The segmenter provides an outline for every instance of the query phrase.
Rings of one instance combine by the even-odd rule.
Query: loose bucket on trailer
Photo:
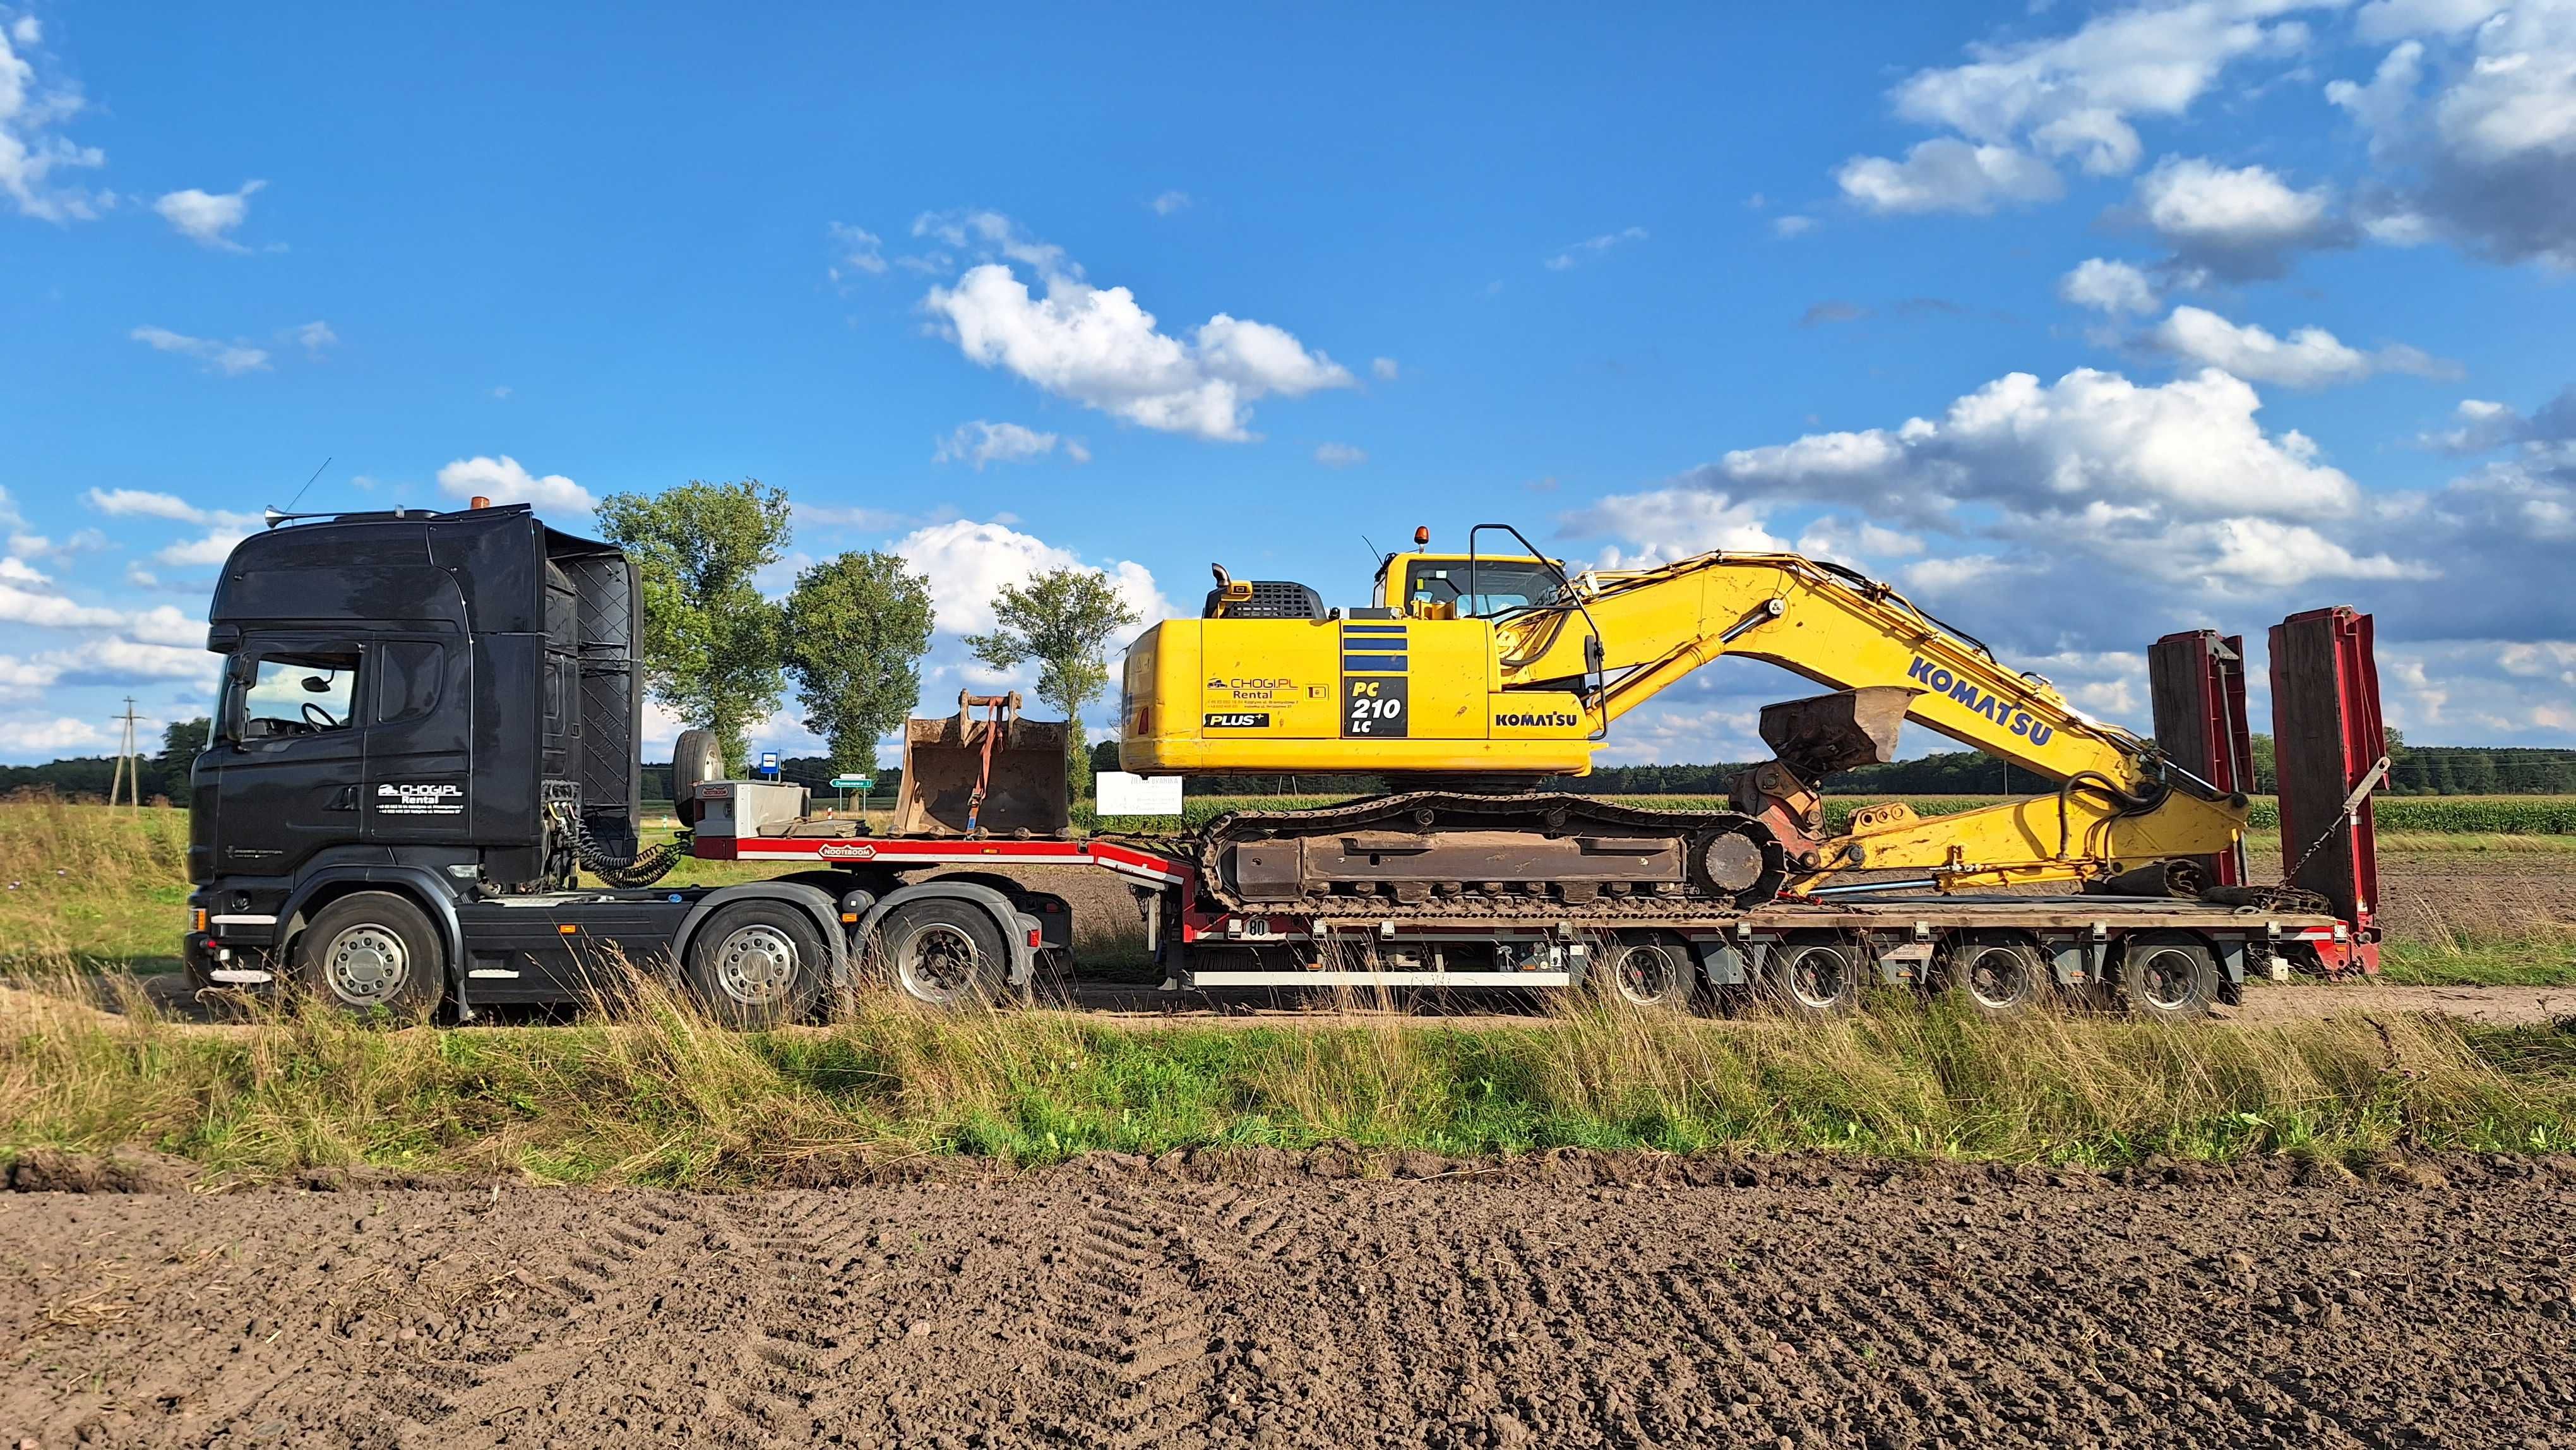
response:
[[[961,692],[959,713],[952,717],[909,719],[906,726],[902,795],[891,834],[964,837],[1056,837],[1069,832],[1068,722],[1020,719],[1020,694],[988,697]]]

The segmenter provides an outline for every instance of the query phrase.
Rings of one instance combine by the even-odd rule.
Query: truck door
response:
[[[230,664],[214,739],[199,766],[199,790],[211,783],[216,805],[214,871],[277,875],[291,870],[323,846],[356,842],[360,833],[360,792],[365,779],[363,734],[355,717],[361,703],[367,651],[358,641],[324,636],[269,637],[246,642]]]
[[[460,638],[381,638],[370,645],[372,715],[363,725],[366,770],[361,802],[364,838],[372,844],[396,845],[467,840],[471,832],[471,726],[470,654]]]

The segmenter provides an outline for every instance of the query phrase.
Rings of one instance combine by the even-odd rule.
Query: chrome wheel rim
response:
[[[769,924],[751,924],[733,931],[718,948],[716,976],[718,984],[727,997],[743,1005],[759,1006],[781,1000],[792,990],[798,970],[798,954],[793,940],[782,930]]]
[[[409,953],[399,934],[379,924],[367,923],[347,927],[331,939],[324,956],[324,979],[331,992],[345,1004],[364,1007],[382,1004],[398,993],[409,975]]]
[[[1669,950],[1657,945],[1637,945],[1625,949],[1621,954],[1614,979],[1618,993],[1624,1000],[1639,1005],[1660,1005],[1672,994],[1678,968]]]
[[[2032,994],[2031,964],[2021,952],[2006,947],[1987,947],[1974,952],[1964,976],[1964,983],[1970,996],[1982,1006],[1999,1009],[2018,1007],[2025,1004]]]
[[[980,957],[971,936],[964,929],[941,922],[924,925],[908,939],[901,954],[900,973],[905,991],[916,999],[943,1004],[958,1000],[972,989]]]
[[[2149,951],[2137,965],[2137,992],[2141,999],[2160,1009],[2171,1010],[2185,1007],[2193,1000],[2198,964],[2192,953],[2177,947],[2159,947]]]
[[[1811,947],[1799,951],[1793,956],[1786,976],[1789,994],[1802,1005],[1818,1009],[1838,1008],[1842,1005],[1851,967],[1841,953],[1829,948]]]

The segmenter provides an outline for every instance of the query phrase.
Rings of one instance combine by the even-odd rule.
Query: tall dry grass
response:
[[[1900,999],[1831,1025],[1711,1021],[1580,1004],[1522,1026],[1458,1029],[1413,1023],[1140,1031],[1047,1011],[928,1015],[871,995],[825,1026],[751,1034],[724,1030],[654,979],[626,983],[616,1002],[571,1025],[451,1029],[365,1025],[318,1006],[282,1005],[218,1027],[170,1021],[130,985],[64,972],[0,988],[0,1150],[148,1143],[242,1180],[337,1164],[521,1174],[548,1180],[710,1186],[828,1178],[905,1155],[960,1154],[1038,1163],[1097,1148],[1141,1153],[1230,1144],[1299,1148],[1339,1139],[1460,1154],[1506,1153],[1563,1145],[1693,1151],[1832,1149],[1885,1155],[2113,1165],[2160,1153],[2207,1160],[2272,1149],[2351,1155],[2390,1147],[2563,1150],[2576,1132],[2576,1044],[2549,1032],[2481,1033],[2433,1020],[2340,1018],[2289,1027],[2170,1027],[2049,1014],[2002,1023]]]

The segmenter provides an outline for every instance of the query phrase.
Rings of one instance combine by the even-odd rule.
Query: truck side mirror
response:
[[[327,678],[320,676],[307,676],[301,682],[301,687],[306,693],[325,694],[332,692],[332,683]]]

